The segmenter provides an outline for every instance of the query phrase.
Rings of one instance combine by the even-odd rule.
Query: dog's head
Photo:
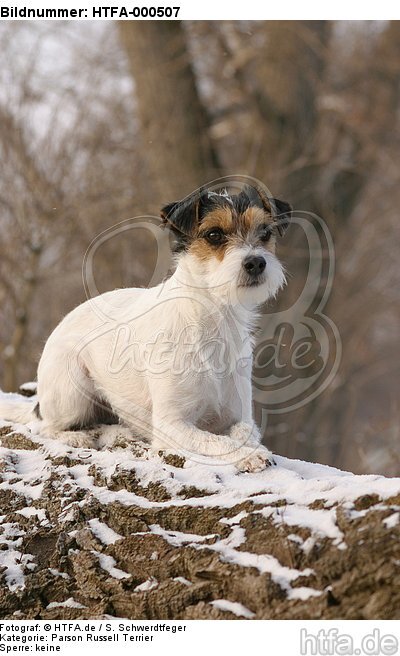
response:
[[[207,288],[221,294],[229,288],[242,300],[258,304],[275,295],[285,282],[284,270],[275,254],[276,238],[283,235],[288,226],[292,207],[286,202],[267,197],[263,191],[254,187],[246,187],[239,193],[230,196],[225,190],[218,193],[202,190],[189,198],[166,205],[161,211],[162,220],[170,226],[175,238],[174,251],[183,255],[185,264]]]

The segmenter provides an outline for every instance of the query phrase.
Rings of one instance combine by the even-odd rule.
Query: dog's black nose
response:
[[[261,274],[265,270],[266,266],[266,260],[261,256],[249,256],[244,260],[243,265],[248,274],[252,276],[257,276]]]

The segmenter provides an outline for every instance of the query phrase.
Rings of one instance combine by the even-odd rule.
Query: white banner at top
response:
[[[201,0],[197,3],[193,0],[100,0],[88,2],[84,0],[0,0],[0,20],[240,20],[244,21],[251,20],[385,20],[400,18],[400,4],[389,0],[374,1],[366,0],[362,3],[351,3],[346,0],[339,0],[329,3],[322,3],[318,0],[304,0],[300,3],[293,0],[288,0],[284,3],[274,2],[262,2],[258,0],[247,0],[243,2]]]

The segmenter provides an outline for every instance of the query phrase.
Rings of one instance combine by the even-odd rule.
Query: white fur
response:
[[[174,275],[157,287],[148,289],[122,289],[109,292],[83,303],[64,318],[50,336],[45,346],[38,368],[38,395],[41,416],[40,429],[42,433],[79,446],[91,445],[93,438],[88,431],[70,431],[72,426],[92,423],[96,416],[97,399],[105,399],[133,437],[148,437],[155,449],[170,449],[181,452],[187,457],[210,463],[235,463],[240,471],[258,471],[272,462],[271,453],[259,444],[261,436],[253,421],[251,384],[252,352],[251,331],[257,316],[257,305],[275,295],[284,282],[283,270],[277,258],[263,249],[242,245],[227,252],[221,263],[215,257],[205,263],[191,254],[181,255]],[[238,285],[243,260],[250,252],[263,254],[267,260],[265,282],[256,287],[243,288]],[[33,403],[0,403],[0,415],[12,420],[33,421]]]

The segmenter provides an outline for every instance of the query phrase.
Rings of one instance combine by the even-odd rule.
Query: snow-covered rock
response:
[[[398,618],[400,614],[400,479],[369,475],[359,476],[321,465],[277,457],[277,466],[256,474],[238,473],[233,466],[215,467],[187,461],[178,456],[152,453],[144,442],[120,440],[99,450],[74,448],[32,433],[26,426],[0,422],[0,617],[5,618],[98,618],[108,615],[130,618],[203,618],[230,619],[291,618]]]

